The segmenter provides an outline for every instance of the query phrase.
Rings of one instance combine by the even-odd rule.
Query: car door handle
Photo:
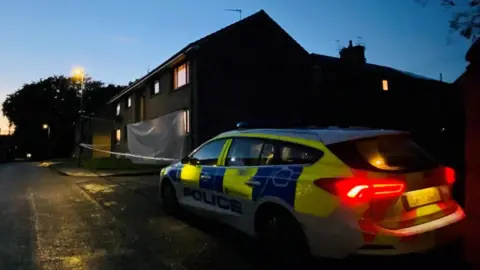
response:
[[[202,175],[199,177],[203,180],[210,180],[211,178],[211,176],[209,175]]]
[[[251,186],[260,186],[261,184],[262,183],[258,181],[248,180],[250,181],[246,181],[245,184]]]

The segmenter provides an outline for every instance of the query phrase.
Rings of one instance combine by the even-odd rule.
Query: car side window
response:
[[[272,165],[274,164],[275,150],[275,146],[274,144],[269,142],[265,142],[263,146],[262,151],[260,156],[259,165]]]
[[[226,166],[255,166],[259,164],[259,159],[262,149],[263,144],[263,140],[259,139],[251,138],[234,138],[230,146],[225,163],[226,163]]]
[[[224,139],[220,139],[222,140],[215,140],[205,145],[190,156],[191,157],[197,160],[199,166],[200,165],[212,166],[217,164],[217,161],[220,155],[226,140]]]
[[[261,157],[262,155],[261,161],[262,165],[280,165],[303,164],[312,164],[319,160],[323,156],[323,152],[320,150],[297,144],[285,142],[275,141],[277,142],[266,142]],[[271,146],[267,147],[270,143]]]

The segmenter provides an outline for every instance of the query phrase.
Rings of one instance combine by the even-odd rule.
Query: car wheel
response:
[[[299,259],[307,257],[309,254],[309,250],[307,242],[303,232],[299,224],[290,214],[283,210],[272,209],[271,211],[265,212],[258,218],[260,218],[257,229],[258,239],[259,240],[261,249],[267,258],[273,259],[279,263],[286,263],[293,262]]]
[[[171,183],[167,182],[163,184],[162,191],[163,207],[165,212],[169,215],[176,215],[180,213],[180,208],[176,194],[174,189]]]

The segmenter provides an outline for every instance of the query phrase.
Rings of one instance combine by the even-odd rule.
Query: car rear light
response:
[[[319,179],[314,182],[317,186],[324,189],[341,198],[343,202],[351,204],[369,202],[373,200],[400,196],[405,192],[406,186],[404,182],[394,179],[369,179],[352,177],[354,178],[332,179]]]
[[[448,184],[451,185],[455,182],[455,173],[454,169],[453,169],[449,167],[445,167],[444,169],[445,179]]]

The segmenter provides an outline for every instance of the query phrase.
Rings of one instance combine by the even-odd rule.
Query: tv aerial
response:
[[[224,11],[237,12],[239,13],[240,21],[242,18],[242,10],[240,9],[226,9]]]

